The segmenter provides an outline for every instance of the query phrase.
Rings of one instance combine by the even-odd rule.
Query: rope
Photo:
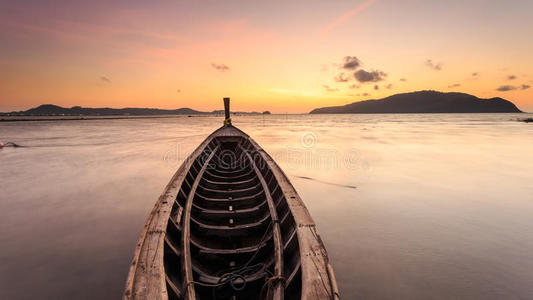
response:
[[[11,146],[14,147],[23,147],[17,144],[12,142],[8,142],[4,144],[1,141],[0,144],[0,148],[5,147]]]
[[[278,282],[284,285],[286,281],[286,278],[281,275],[277,275],[268,278],[262,288],[261,291],[259,299],[263,299],[267,300],[272,298],[271,290]]]
[[[265,276],[272,276],[267,281],[268,284],[269,280],[274,281],[281,276],[273,276],[266,267],[264,263],[258,263],[253,265],[249,265],[255,258],[259,252],[263,243],[265,243],[266,238],[272,225],[277,220],[272,220],[274,221],[269,223],[258,245],[257,249],[247,261],[244,265],[221,270],[222,271],[217,272],[216,277],[220,276],[218,282],[213,284],[209,283],[200,282],[192,280],[186,283],[185,288],[186,290],[191,285],[197,285],[207,287],[212,287],[212,298],[217,300],[216,293],[216,289],[229,283],[229,284],[234,291],[238,292],[244,290],[247,284],[246,276],[256,273],[262,270],[265,274]],[[236,281],[238,280],[242,281],[242,283]]]
[[[231,118],[228,118],[224,120],[224,125],[229,126],[231,125]]]

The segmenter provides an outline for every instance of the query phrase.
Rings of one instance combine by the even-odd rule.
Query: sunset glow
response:
[[[514,102],[523,111],[533,111],[533,39],[532,1],[396,1],[392,0],[324,1],[165,1],[156,3],[143,1],[3,1],[0,7],[0,111],[21,110],[47,103],[64,106],[190,108],[207,111],[220,109],[220,99],[225,96],[232,97],[235,110],[269,110],[276,113],[305,113],[316,107],[345,104],[357,101],[384,97],[392,94],[426,89],[465,92],[482,98],[501,97]],[[355,69],[342,68],[346,56],[356,57],[360,62],[359,70],[383,72],[383,76],[374,81],[360,82],[354,76]]]

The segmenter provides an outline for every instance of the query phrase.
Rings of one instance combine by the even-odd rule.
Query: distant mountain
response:
[[[500,98],[481,99],[470,94],[452,92],[446,93],[435,91],[417,91],[417,92],[397,94],[381,99],[356,102],[342,106],[337,106],[318,108],[311,111],[310,114],[328,114],[351,113],[516,113],[521,112],[513,103],[507,100]]]
[[[88,108],[77,106],[66,108],[50,104],[46,104],[24,111],[5,113],[0,113],[0,115],[25,116],[102,116],[125,115],[183,115],[204,114],[208,113],[198,111],[188,108],[181,108],[172,110],[149,108],[123,108],[119,109],[109,108]]]

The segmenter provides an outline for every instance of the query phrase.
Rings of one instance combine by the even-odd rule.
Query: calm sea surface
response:
[[[335,270],[343,299],[533,299],[533,125],[514,121],[527,115],[505,114],[406,114],[402,115],[302,115],[236,116],[232,122],[250,135],[272,155],[289,177],[315,219]],[[147,216],[159,195],[183,160],[211,132],[223,123],[220,117],[173,117],[150,119],[8,122],[0,123],[0,141],[11,141],[28,147],[0,149],[0,299],[120,299],[136,243]]]

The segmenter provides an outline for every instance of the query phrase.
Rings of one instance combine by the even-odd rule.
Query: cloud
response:
[[[341,73],[339,74],[333,79],[337,82],[348,82],[349,80],[350,79],[346,77],[344,73]]]
[[[384,79],[387,75],[386,73],[378,70],[373,70],[369,72],[366,71],[362,69],[354,73],[356,80],[362,83],[371,82],[378,82],[384,80]]]
[[[360,65],[361,63],[359,59],[357,57],[353,56],[348,56],[344,57],[344,62],[342,68],[349,70],[353,70],[357,69]]]
[[[368,93],[363,93],[362,96],[366,96],[364,97],[369,96],[371,95]]]
[[[338,88],[334,88],[327,85],[323,85],[323,87],[327,90],[325,91],[331,92],[335,92],[340,90]]]
[[[323,72],[328,70],[328,69],[327,65],[322,64],[321,67],[320,71]]]
[[[425,62],[425,65],[430,68],[434,70],[439,71],[442,69],[442,64],[440,63],[434,63],[431,59],[427,59]]]
[[[388,89],[390,89],[394,86],[393,85],[389,83],[389,85],[388,83],[385,87]]]
[[[507,77],[508,80],[513,80],[517,78],[515,75],[510,75],[508,76]]]
[[[177,89],[176,91],[177,93],[181,93],[181,89]]]
[[[224,64],[219,64],[211,63],[211,66],[217,70],[223,72],[227,71],[228,69],[229,71],[229,67]]]
[[[531,86],[527,84],[522,84],[521,86],[505,85],[503,85],[497,88],[496,90],[502,92],[515,90],[519,89],[524,90],[529,89]]]
[[[400,78],[400,81],[405,82],[408,80],[405,78]]]
[[[111,81],[108,77],[104,76],[102,76],[101,75],[100,80],[106,83],[111,83]]]
[[[362,86],[357,84],[353,84],[348,87],[351,89],[358,89]]]
[[[356,8],[349,11],[329,24],[326,28],[322,29],[319,33],[320,35],[324,35],[337,26],[351,17],[358,13],[362,11],[376,1],[374,0],[369,0],[365,2],[356,7]]]
[[[378,85],[374,85],[374,90],[379,90],[379,86]]]
[[[480,74],[477,72],[473,72],[471,75],[474,77],[478,76]]]
[[[495,90],[500,91],[508,91],[515,90],[518,88],[515,86],[507,85],[503,85],[499,87]]]
[[[459,87],[462,85],[459,83],[454,83],[456,84],[449,85],[448,88],[452,88]]]

